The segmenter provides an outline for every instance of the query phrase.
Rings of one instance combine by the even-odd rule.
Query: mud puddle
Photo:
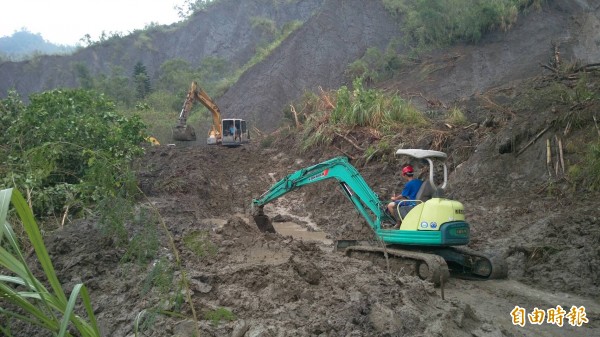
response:
[[[309,231],[308,229],[293,222],[274,222],[273,226],[278,233],[283,236],[290,236],[297,239],[308,241],[315,241],[321,243],[326,246],[333,246],[333,241],[327,238],[326,233],[319,231]]]

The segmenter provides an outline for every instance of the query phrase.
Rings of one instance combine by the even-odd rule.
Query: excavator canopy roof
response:
[[[418,159],[433,158],[438,158],[444,160],[448,157],[445,153],[438,151],[431,150],[415,149],[399,149],[396,151],[396,155],[406,155],[414,157]]]

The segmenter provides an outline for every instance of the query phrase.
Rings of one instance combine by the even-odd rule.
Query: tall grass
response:
[[[377,128],[384,128],[391,125],[396,124],[425,125],[427,121],[423,114],[409,102],[396,95],[390,95],[378,90],[372,89],[365,89],[362,83],[362,79],[358,78],[353,81],[353,91],[344,86],[337,91],[337,103],[335,109],[332,111],[330,121],[335,124],[344,124],[348,126],[365,126]]]
[[[426,50],[431,48],[447,46],[458,41],[477,42],[486,32],[498,29],[505,31],[510,29],[517,20],[519,13],[531,7],[540,8],[542,0],[496,0],[492,1],[486,0],[383,0],[386,7],[391,11],[402,15],[402,25],[406,35],[407,42],[418,49]]]
[[[589,188],[594,191],[600,191],[600,140],[590,144],[586,156],[586,166],[587,178],[589,181]]]
[[[387,132],[402,126],[424,126],[430,123],[428,119],[412,104],[395,94],[389,94],[379,90],[363,88],[363,78],[356,78],[353,83],[353,89],[351,90],[345,86],[342,87],[334,93],[332,99],[335,103],[333,108],[319,110],[323,107],[315,106],[318,110],[310,112],[310,117],[306,120],[302,134],[302,149],[307,150],[316,146],[330,144],[335,137],[335,133],[342,129],[351,129],[355,127],[369,127],[380,131]],[[315,107],[314,103],[304,105]]]
[[[17,320],[43,330],[47,330],[60,337],[65,336],[72,336],[68,329],[75,329],[82,336],[101,336],[98,328],[87,289],[83,284],[76,284],[68,299],[58,279],[42,238],[39,228],[27,203],[19,191],[11,189],[0,190],[0,263],[5,274],[0,275],[0,298],[2,302],[0,309],[0,314],[6,318],[5,323]],[[9,207],[12,202],[14,208],[40,263],[44,272],[44,278],[49,285],[49,289],[42,281],[35,277],[24,255],[12,226],[8,221]],[[78,299],[82,300],[87,315],[87,319],[75,314],[74,310]],[[10,323],[0,328],[4,336],[12,336],[12,329]]]

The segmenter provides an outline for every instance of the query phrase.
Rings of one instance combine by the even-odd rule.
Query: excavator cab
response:
[[[423,181],[422,184],[416,195],[416,200],[407,200],[403,202],[406,204],[411,204],[415,207],[433,198],[441,198],[446,187],[448,178],[447,175],[448,170],[445,161],[447,159],[447,155],[443,152],[431,150],[413,149],[400,149],[396,151],[396,156],[407,156],[419,161],[419,164],[426,163],[428,175],[425,177],[417,177]],[[409,215],[405,210],[401,212],[401,205],[404,203],[398,203],[394,216],[402,221]],[[436,182],[435,171],[440,168],[443,170],[443,181],[439,184]]]
[[[223,137],[222,138],[222,145],[227,146],[238,146],[245,143],[249,143],[250,136],[246,120],[241,119],[231,118],[229,119],[223,119],[222,122]]]

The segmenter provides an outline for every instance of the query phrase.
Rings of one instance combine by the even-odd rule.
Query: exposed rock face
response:
[[[368,47],[385,48],[392,38],[402,38],[397,19],[388,12],[380,1],[343,0],[326,0],[319,13],[310,18],[305,25],[292,34],[280,47],[265,60],[245,73],[240,79],[220,100],[223,111],[229,111],[233,115],[240,116],[256,124],[258,128],[274,129],[282,118],[284,110],[289,110],[287,103],[299,97],[306,91],[316,92],[319,86],[326,90],[338,88],[345,80],[345,71],[348,64],[363,56]]]

